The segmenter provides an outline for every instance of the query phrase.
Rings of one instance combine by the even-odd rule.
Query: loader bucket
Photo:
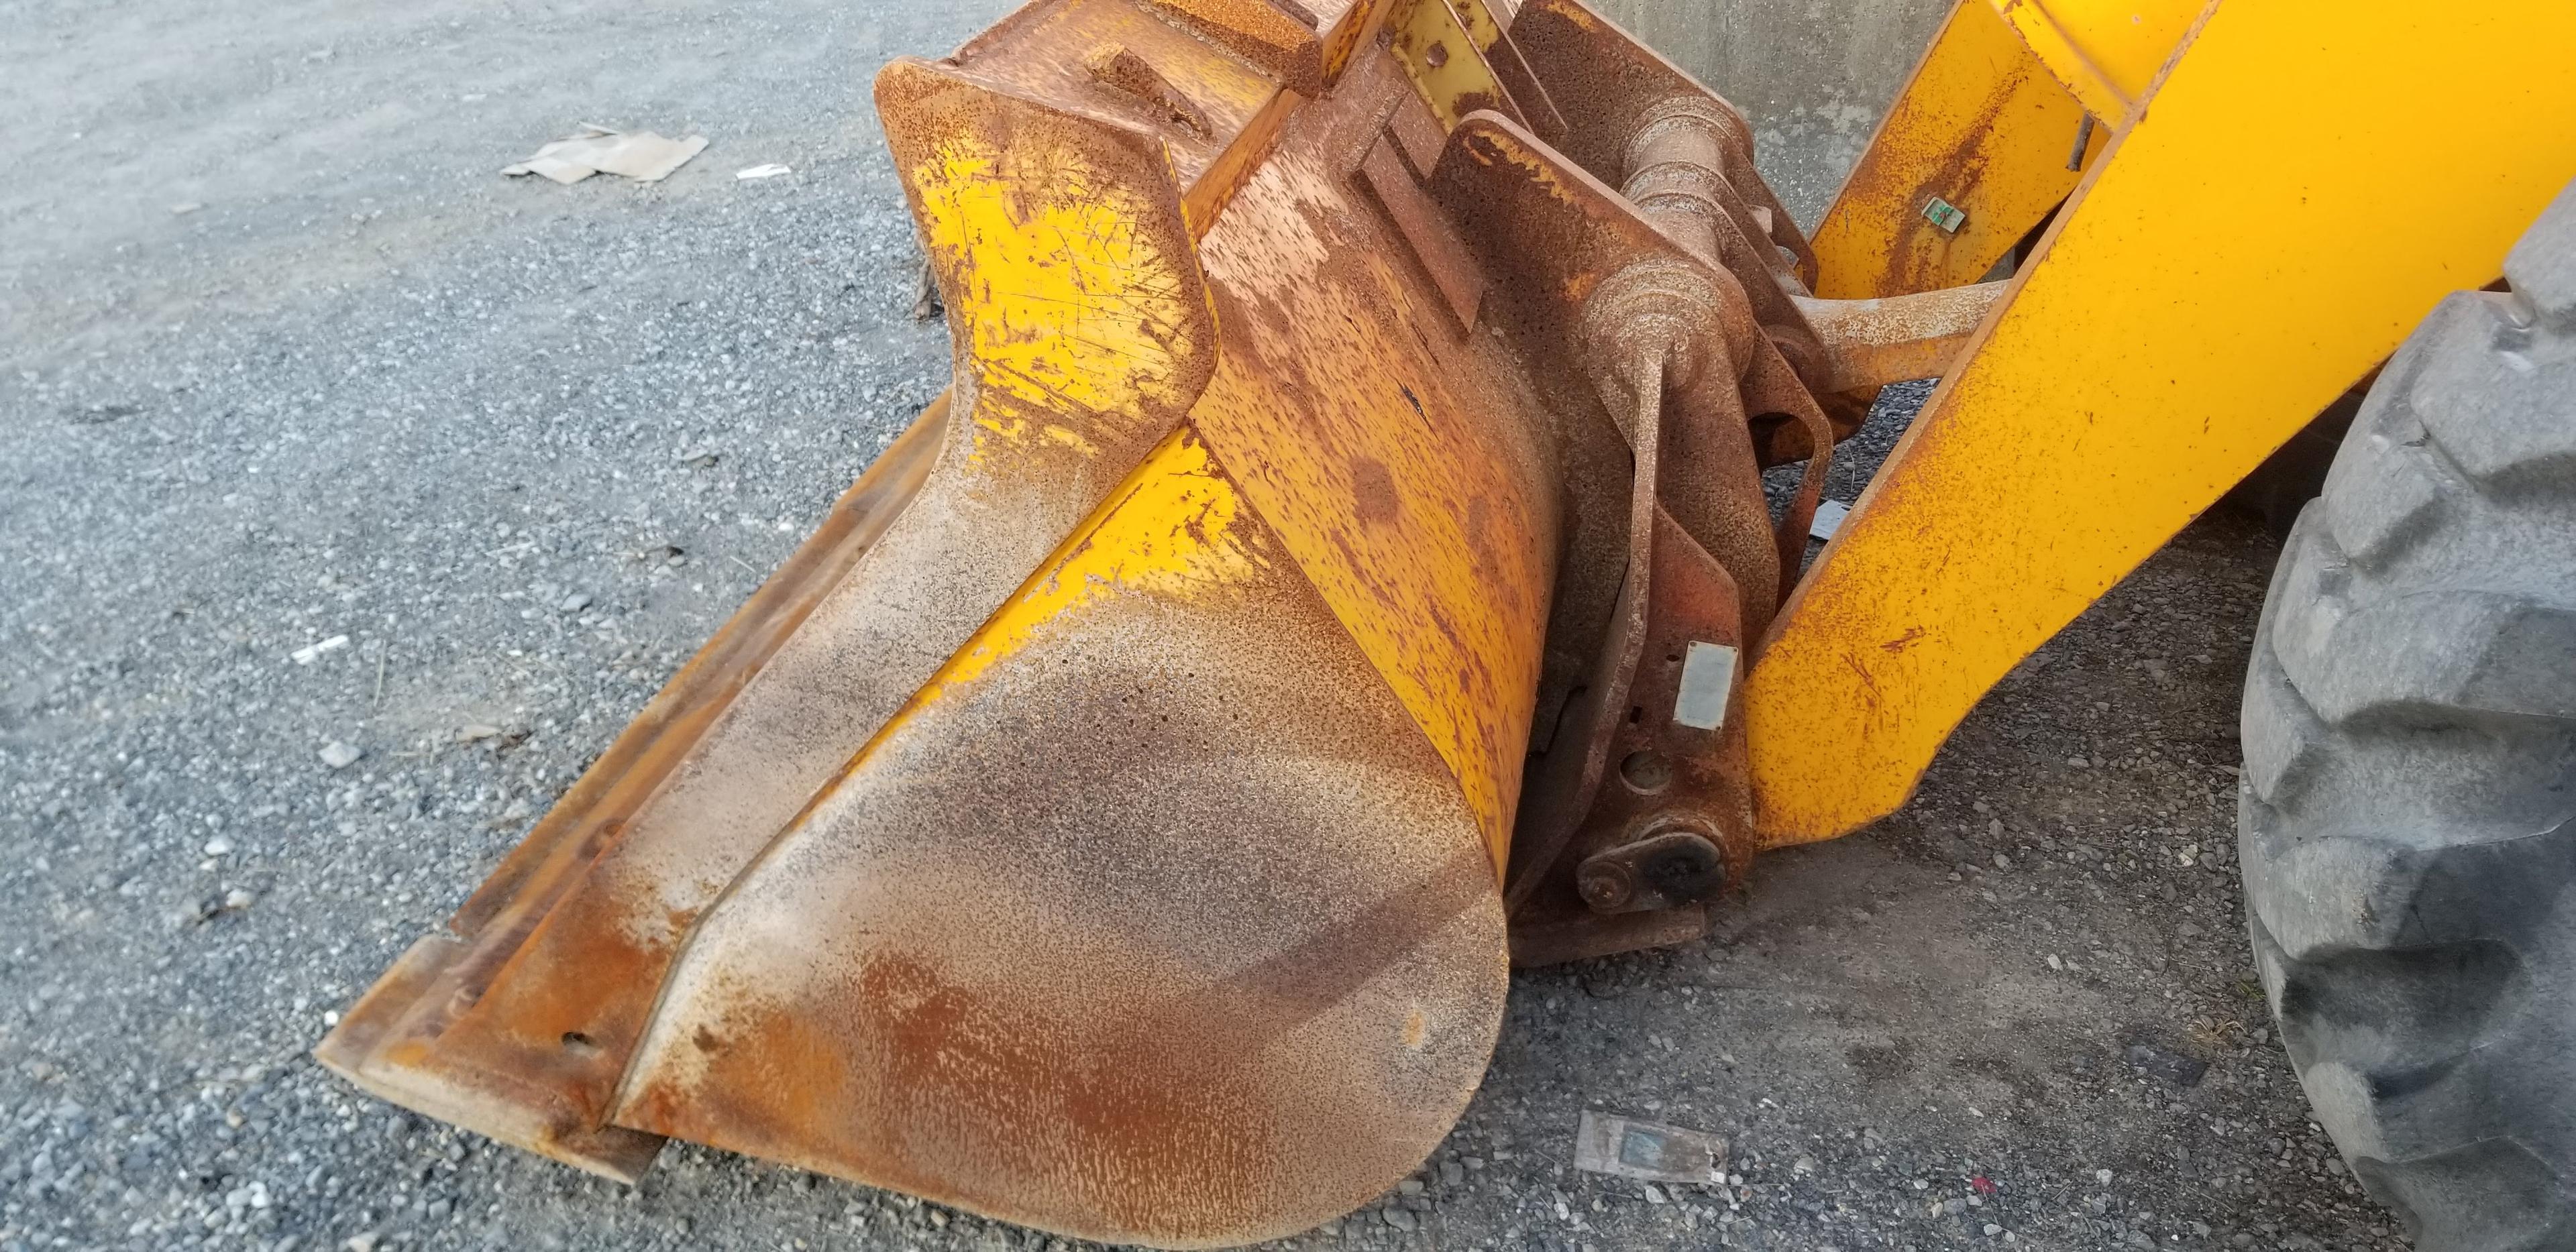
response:
[[[1785,295],[1805,242],[1750,171],[1738,115],[1571,0],[1530,0],[1510,35],[1474,0],[1036,0],[943,61],[898,60],[878,77],[877,105],[953,330],[955,380],[443,928],[410,948],[318,1048],[325,1064],[388,1099],[609,1177],[633,1180],[676,1135],[1078,1236],[1179,1247],[1235,1244],[1298,1231],[1373,1199],[1419,1163],[1463,1110],[1496,1041],[1510,959],[1556,960],[1696,935],[1707,895],[1751,854],[1734,676],[1782,581],[1756,461],[1826,448],[1835,430],[1805,380],[1839,375]],[[1691,162],[1727,233],[1676,242],[1604,183],[1638,160],[1667,174]],[[1551,102],[1539,78],[1581,66],[1588,81]]]

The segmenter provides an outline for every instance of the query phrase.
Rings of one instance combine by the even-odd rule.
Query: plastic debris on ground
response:
[[[1727,1143],[1720,1137],[1678,1127],[1585,1111],[1579,1122],[1574,1163],[1577,1169],[1589,1172],[1652,1181],[1711,1185],[1723,1182]]]
[[[793,173],[792,167],[782,164],[768,163],[748,167],[738,170],[735,175],[736,180],[757,180],[787,175]]]

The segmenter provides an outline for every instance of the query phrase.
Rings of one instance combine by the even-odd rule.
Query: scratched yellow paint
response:
[[[1468,28],[1466,19],[1445,0],[1398,0],[1390,18],[1390,47],[1444,130],[1453,129],[1466,114],[1480,108],[1497,108],[1506,96],[1483,52],[1491,40],[1479,41]]]
[[[1026,156],[1007,150],[979,131],[951,132],[909,171],[924,240],[934,264],[970,288],[952,304],[977,383],[976,454],[993,441],[1016,445],[1041,436],[1077,449],[1090,440],[1030,414],[1072,412],[1115,423],[1144,409],[1185,405],[1197,380],[1183,365],[1202,350],[1203,311],[1194,317],[1186,302],[1203,297],[1186,273],[1192,259],[1170,254],[1137,222],[1170,211],[1151,188],[1137,188],[1087,162],[1076,145],[1030,145]]]
[[[1105,597],[1125,592],[1141,592],[1183,601],[1252,579],[1263,559],[1247,546],[1235,525],[1243,507],[1238,492],[1211,464],[1207,446],[1185,425],[1166,437],[1110,495],[1095,516],[1077,529],[1028,582],[915,694],[906,713],[939,700],[950,689],[974,681],[994,664],[1045,637],[1050,627]]]
[[[2104,122],[2122,121],[2210,0],[1983,0],[2011,26],[2058,80]]]
[[[2076,185],[2081,173],[2067,168],[2086,116],[2084,107],[2053,78],[1984,0],[1962,0],[1945,23],[1812,238],[1820,263],[1818,295],[1841,299],[1884,298],[1978,281]],[[1942,231],[1924,216],[1925,204],[1936,196],[1966,213],[1957,231]],[[2097,154],[2112,132],[2102,125],[2091,136],[2087,150]]]
[[[2047,246],[1910,429],[1783,615],[1747,683],[1747,711],[1759,830],[1775,843],[1819,839],[1853,830],[1901,806],[1943,740],[1993,683],[2127,573],[2397,344],[2443,294],[2491,281],[2511,243],[2576,172],[2576,5],[2546,0],[2443,7],[2308,0],[2226,0],[2214,9],[2071,203]]]

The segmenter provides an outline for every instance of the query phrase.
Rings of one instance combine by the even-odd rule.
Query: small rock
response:
[[[500,736],[503,732],[497,727],[484,724],[474,724],[461,727],[456,736],[459,742],[475,742]]]
[[[349,1237],[342,1245],[345,1252],[375,1252],[381,1242],[382,1236],[373,1230]]]
[[[2048,954],[2045,958],[2045,962],[2052,971],[2063,971],[2066,965],[2057,954]]]
[[[2010,858],[2005,854],[1998,852],[1992,858],[1994,866],[1998,869],[2010,869],[2012,864]]]
[[[239,888],[234,888],[227,893],[223,901],[223,908],[228,911],[240,911],[248,909],[255,901],[255,896],[249,891]],[[266,1207],[263,1203],[260,1207]]]
[[[2114,1175],[2112,1169],[2097,1169],[2095,1173],[2096,1182],[2108,1185],[2113,1179]]]
[[[2134,1068],[2163,1080],[2177,1088],[2186,1089],[2197,1086],[2208,1070],[2208,1063],[2187,1055],[2146,1043],[2133,1043],[2126,1050],[2126,1058]]]
[[[1642,1185],[1644,1196],[1649,1203],[1658,1205],[1667,1203],[1667,1196],[1661,1188],[1649,1182]]]
[[[1411,1212],[1399,1206],[1390,1206],[1379,1211],[1381,1220],[1388,1226],[1400,1231],[1412,1231],[1417,1227],[1418,1219]]]
[[[210,857],[222,856],[231,852],[234,846],[229,839],[220,836],[209,840],[203,846],[203,854]]]
[[[593,598],[587,593],[575,592],[565,596],[557,605],[559,611],[568,614],[577,613],[590,606]]]
[[[1954,1197],[1942,1201],[1940,1207],[1943,1214],[1953,1216],[1964,1214],[1970,1206],[1965,1198]]]
[[[2092,763],[2089,759],[2083,756],[2071,756],[2067,759],[2067,763],[2070,767],[2082,769],[2090,767]]]
[[[344,742],[334,740],[321,749],[319,755],[321,760],[330,768],[334,770],[344,769],[364,756],[362,751]]]
[[[1998,1224],[1989,1222],[1984,1224],[1981,1229],[1983,1234],[1989,1237],[1993,1237],[2002,1233],[2003,1228]]]

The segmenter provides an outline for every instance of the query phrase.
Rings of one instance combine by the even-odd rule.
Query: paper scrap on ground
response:
[[[1809,531],[1812,538],[1830,541],[1850,512],[1850,507],[1842,502],[1828,499],[1819,502],[1811,521]]]
[[[1723,1183],[1727,1146],[1723,1138],[1677,1127],[1586,1111],[1581,1114],[1574,1162],[1577,1170],[1654,1181],[1699,1184]]]
[[[350,638],[344,634],[334,636],[310,645],[295,649],[290,654],[291,658],[297,665],[309,665],[315,663],[321,656],[348,647]]]
[[[659,181],[696,156],[709,143],[702,135],[676,141],[651,132],[625,133],[585,123],[580,134],[546,144],[526,160],[502,169],[505,175],[537,174],[561,184],[572,184],[602,171],[642,182]]]
[[[735,176],[738,180],[750,180],[763,179],[791,174],[792,168],[783,164],[770,163],[752,166],[738,170]]]

